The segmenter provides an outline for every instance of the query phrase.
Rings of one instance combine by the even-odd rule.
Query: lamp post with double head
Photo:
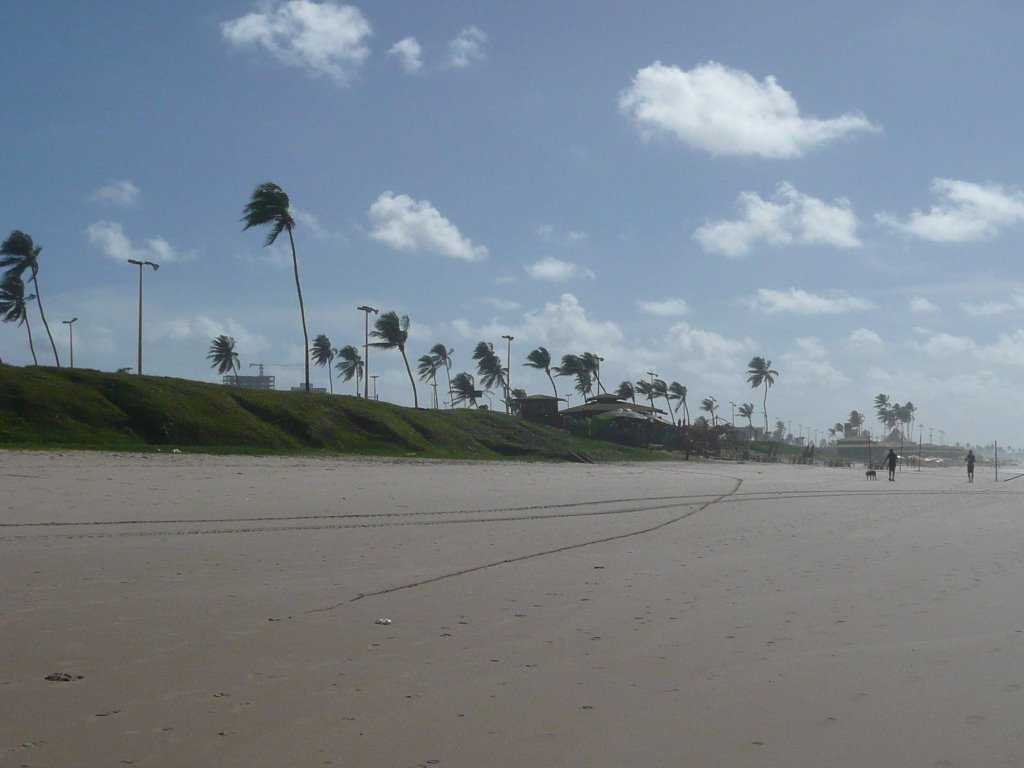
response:
[[[73,324],[79,319],[75,317],[70,320],[61,321],[68,326],[69,330],[70,358],[70,368],[74,368],[73,334]]]
[[[378,309],[365,305],[357,307],[358,311],[363,311],[365,320],[364,327],[364,399],[369,399],[369,378],[368,345],[368,317],[371,312],[377,315]],[[375,390],[375,400],[376,398],[376,389]],[[374,381],[375,387],[376,387],[376,381]]]
[[[505,397],[506,413],[510,412],[511,386],[510,376],[511,366],[511,343],[514,339],[514,336],[505,334],[501,338],[507,340],[506,376],[505,389]]]
[[[159,269],[160,265],[154,262],[132,259],[127,259],[128,263],[138,266],[139,270],[139,293],[138,316],[138,333],[137,356],[137,375],[142,375],[143,371],[142,362],[143,295],[143,266],[149,266],[155,271]]]

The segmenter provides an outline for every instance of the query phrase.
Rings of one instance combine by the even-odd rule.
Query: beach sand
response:
[[[896,483],[866,481],[862,470],[715,462],[583,465],[135,454],[0,452],[0,766],[439,766],[443,768],[525,766],[1024,766],[1023,480],[981,468],[971,486],[962,470],[901,471]]]

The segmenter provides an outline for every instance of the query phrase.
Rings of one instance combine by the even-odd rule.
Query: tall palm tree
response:
[[[449,403],[452,403],[452,381],[450,371],[453,363],[452,356],[454,349],[448,348],[444,344],[438,343],[433,346],[430,350],[430,354],[435,358],[438,369],[443,366],[446,372],[448,382],[449,398]]]
[[[562,356],[560,365],[554,375],[563,376],[575,376],[577,381],[575,388],[585,399],[592,392],[593,380],[593,369],[581,355],[567,354]]]
[[[350,345],[346,345],[337,351],[336,357],[339,361],[334,365],[339,374],[344,381],[350,381],[355,377],[356,387],[356,395],[358,398],[360,391],[360,383],[363,378],[365,369],[363,359],[358,349],[354,346]]]
[[[768,418],[766,404],[768,390],[774,383],[775,379],[779,374],[779,372],[771,368],[772,362],[759,356],[754,356],[748,364],[747,379],[753,388],[757,388],[763,385],[765,389],[763,403],[765,423],[765,431],[768,432]]]
[[[551,358],[549,351],[545,347],[541,346],[530,352],[527,356],[525,366],[544,371],[548,377],[553,389],[556,400],[558,395],[556,386],[552,375]]]
[[[14,322],[20,325],[24,324],[28,333],[28,339],[34,365],[38,365],[30,325],[28,321],[27,302],[35,297],[30,294],[26,296],[24,282],[19,275],[8,271],[0,282],[0,319],[4,322]]]
[[[751,432],[753,432],[752,420],[752,416],[754,412],[754,407],[753,403],[744,403],[739,406],[738,411],[741,418],[747,418]]]
[[[233,375],[235,380],[235,387],[239,386],[238,374],[239,362],[239,357],[235,350],[235,338],[222,334],[213,339],[207,357],[211,361],[211,367],[217,368],[218,373],[222,375],[230,371]]]
[[[26,270],[30,272],[30,277],[35,293],[30,295],[34,298],[39,309],[41,318],[50,341],[57,367],[60,368],[60,361],[55,343],[46,320],[38,284],[39,258],[41,247],[34,245],[32,238],[27,234],[15,229],[0,246],[0,268],[6,268],[9,273],[14,273],[21,277]]]
[[[418,359],[418,372],[420,380],[426,382],[430,382],[432,389],[432,406],[435,410],[438,409],[438,402],[436,374],[440,367],[441,363],[439,359],[434,356],[429,354],[425,354]]]
[[[600,365],[601,359],[595,353],[585,352],[579,357],[583,368],[597,384],[598,394],[605,390],[604,389],[600,379]]]
[[[675,407],[676,413],[681,406],[684,411],[684,424],[689,424],[689,416],[687,402],[687,396],[688,392],[687,387],[682,385],[677,382],[673,381],[668,388],[670,399],[678,400],[680,404]]]
[[[309,343],[293,233],[295,222],[290,213],[290,201],[288,195],[276,184],[268,182],[257,186],[245,208],[242,220],[246,223],[243,230],[268,224],[272,227],[265,240],[265,246],[271,246],[283,231],[287,231],[292,256],[294,276],[299,305],[302,328],[305,369],[305,391],[310,392]]]
[[[651,382],[644,380],[638,380],[635,385],[635,391],[646,397],[650,400],[651,408],[654,409],[654,395],[656,394],[655,389]]]
[[[478,391],[475,384],[474,378],[470,373],[463,372],[456,375],[452,380],[453,396],[453,405],[460,403],[465,403],[469,406],[476,408],[477,404],[476,398]]]
[[[333,396],[333,374],[331,370],[331,365],[336,355],[336,351],[332,348],[330,339],[324,334],[319,334],[314,340],[312,348],[310,350],[314,363],[320,367],[327,367],[327,371],[329,376],[329,391]]]
[[[381,340],[370,345],[382,349],[398,349],[402,356],[413,392],[414,398],[414,407],[418,408],[418,396],[415,383],[405,350],[410,324],[408,315],[399,316],[393,310],[379,315],[375,323],[375,328],[370,335]]]
[[[860,413],[856,410],[852,410],[849,415],[847,420],[850,424],[852,433],[859,436],[860,430],[864,422],[864,414]]]
[[[654,379],[653,386],[654,394],[665,399],[668,414],[674,427],[676,425],[667,384],[666,382],[660,379]]]
[[[709,413],[711,417],[711,421],[710,422],[712,427],[716,426],[716,418],[717,400],[713,397],[706,397],[701,402],[701,409]]]
[[[507,385],[507,370],[503,368],[501,360],[495,352],[492,344],[481,340],[476,346],[472,356],[477,362],[477,367],[482,385],[489,390],[499,387],[504,392]],[[508,399],[506,395],[506,413],[509,408]]]
[[[874,404],[879,422],[883,427],[883,432],[892,408],[889,395],[879,393],[874,400]]]
[[[618,398],[623,400],[630,399],[635,405],[636,401],[636,390],[631,381],[622,381],[617,389],[615,393]]]

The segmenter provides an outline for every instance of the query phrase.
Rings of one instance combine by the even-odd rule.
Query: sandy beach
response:
[[[605,465],[470,463],[327,458],[0,452],[0,764],[14,766],[439,766],[443,768],[525,766],[1024,766],[1023,478],[980,468],[974,485],[958,470],[901,471],[896,482],[868,481],[861,470],[713,462]]]

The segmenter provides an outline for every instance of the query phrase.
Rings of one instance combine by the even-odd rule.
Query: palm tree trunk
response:
[[[454,399],[451,381],[450,370],[450,363],[446,360],[445,364],[446,370],[446,375],[448,380],[449,398],[449,407],[454,409]]]
[[[30,323],[28,322],[27,313],[26,314],[25,321],[25,325],[27,330],[30,349],[33,359],[34,365],[38,366],[38,362],[36,354],[34,348],[33,340],[30,327]]]
[[[670,401],[667,394],[664,395],[666,401],[668,413],[673,426],[677,425],[676,424],[673,412]]]
[[[232,361],[232,372],[234,376],[235,382],[235,386],[239,388],[238,370],[238,366]]]
[[[413,392],[414,396],[414,407],[418,409],[418,397],[415,382],[404,348],[399,348],[403,358]]]
[[[57,368],[61,367],[58,353],[53,338],[46,320],[40,295],[36,276],[34,274],[32,280],[36,295],[36,300],[44,326],[50,341],[55,358]]]
[[[333,395],[333,376],[331,364],[331,361],[328,361],[327,366],[326,365],[329,378],[329,390],[331,395]]]
[[[545,370],[553,387],[554,395],[556,399],[558,398],[557,389],[549,368],[546,368]]]
[[[300,308],[300,312],[304,341],[303,345],[304,353],[305,377],[305,390],[308,394],[310,390],[309,349],[308,333],[307,329],[302,295],[297,262],[297,256],[292,233],[291,226],[287,227],[293,260],[293,267],[298,299]]]
[[[765,391],[763,401],[763,409],[765,421],[765,432],[767,437],[768,431],[768,418],[766,406],[766,403],[768,391],[768,386],[766,382],[765,387]]]

